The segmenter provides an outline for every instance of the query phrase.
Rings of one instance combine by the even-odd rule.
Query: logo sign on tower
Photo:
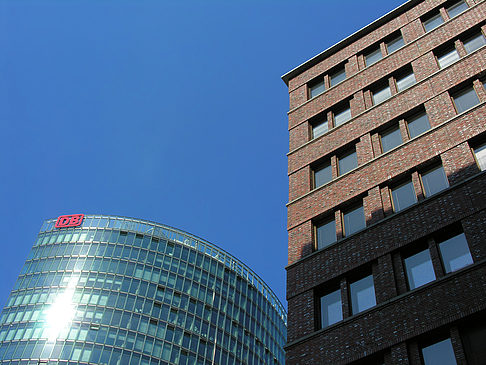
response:
[[[73,227],[81,225],[84,217],[84,214],[75,214],[73,215],[67,215],[59,216],[55,224],[55,228]]]

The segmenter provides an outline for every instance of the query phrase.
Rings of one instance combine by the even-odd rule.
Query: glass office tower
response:
[[[75,227],[55,228],[56,220],[46,220],[0,317],[0,363],[17,364],[219,364],[284,364],[284,345],[286,341],[286,313],[282,305],[268,286],[248,267],[224,251],[204,240],[179,230],[156,223],[123,217],[88,215]]]

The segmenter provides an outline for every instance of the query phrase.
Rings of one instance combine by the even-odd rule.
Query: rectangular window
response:
[[[386,46],[388,54],[390,54],[394,52],[400,48],[404,46],[404,42],[403,38],[401,35],[401,34],[396,37],[387,42],[386,41]]]
[[[315,81],[310,84],[309,85],[309,98],[312,98],[320,94],[325,91],[325,86],[324,79],[321,78],[321,79]]]
[[[425,196],[428,197],[437,193],[449,187],[448,181],[442,165],[429,170],[422,174],[421,173],[421,178],[424,189]]]
[[[479,34],[476,34],[470,37],[464,41],[464,46],[466,50],[467,54],[473,52],[486,44],[486,40],[484,36],[480,31]]]
[[[424,365],[457,365],[450,337],[442,341],[437,342],[421,349],[423,361]]]
[[[371,51],[366,54],[365,53],[365,58],[366,66],[370,66],[380,60],[382,57],[381,49],[378,46],[378,48]]]
[[[466,10],[468,9],[468,7],[466,3],[462,0],[452,5],[446,9],[447,12],[450,18],[452,18],[460,14]]]
[[[346,107],[338,110],[334,113],[333,114],[335,127],[345,123],[346,122],[351,119],[351,111],[349,105]]]
[[[353,147],[353,150],[348,151],[338,157],[338,175],[342,175],[354,169],[358,166],[357,159],[356,151]]]
[[[443,68],[455,62],[460,58],[458,53],[455,47],[451,46],[437,54],[437,61],[439,65],[440,68]]]
[[[421,134],[430,129],[430,125],[429,123],[427,114],[425,112],[418,114],[408,118],[407,122],[407,126],[410,138],[414,138]]]
[[[344,236],[348,236],[365,228],[366,226],[364,211],[363,205],[361,205],[344,212],[343,215],[344,232]]]
[[[464,233],[460,234],[439,243],[439,249],[444,267],[446,273],[454,272],[462,268],[473,264],[472,256],[471,256],[466,238],[465,237]]]
[[[435,280],[436,278],[429,250],[427,249],[422,251],[408,257],[404,259],[404,262],[406,270],[406,274],[410,290],[417,288]]]
[[[399,92],[404,90],[416,83],[416,80],[413,72],[410,73],[399,77],[396,81],[397,88]]]
[[[326,247],[337,241],[336,240],[336,224],[334,219],[328,220],[323,222],[316,225],[316,241],[318,250]]]
[[[389,129],[381,134],[380,135],[381,144],[383,153],[384,153],[398,146],[403,143],[403,142],[399,126],[392,127],[394,128]]]
[[[484,361],[486,358],[486,346],[484,346],[484,340],[486,337],[486,320],[480,318],[474,322],[476,323],[468,323],[466,327],[461,329],[461,333],[462,337],[467,360],[467,364],[472,365],[484,365]]]
[[[472,86],[467,88],[453,94],[452,97],[458,113],[461,113],[473,107],[478,104],[479,104],[479,100],[477,94]]]
[[[330,162],[328,162],[325,164],[320,166],[314,170],[314,188],[318,188],[318,187],[323,185],[332,180],[332,170]]]
[[[440,13],[437,14],[423,21],[423,25],[426,32],[428,32],[434,29],[443,23],[444,21],[440,14]]]
[[[316,120],[313,124],[312,122],[312,138],[316,138],[324,134],[328,131],[328,121],[325,119],[321,119],[317,121]]]
[[[356,314],[372,307],[376,305],[376,299],[374,287],[373,277],[374,276],[370,275],[366,277],[356,281],[350,283],[350,290],[351,304],[352,314]]]
[[[329,75],[330,81],[330,86],[332,87],[345,80],[346,78],[346,76],[345,69],[343,68],[334,72]]]
[[[483,143],[476,148],[474,149],[474,153],[476,160],[477,163],[481,171],[482,171],[486,170],[486,143]]]
[[[342,308],[341,293],[340,289],[323,296],[320,298],[321,314],[321,328],[327,327],[342,320],[343,318]]]
[[[397,212],[406,208],[416,203],[417,201],[416,194],[411,180],[410,180],[392,189],[391,190],[394,211]]]
[[[389,85],[388,85],[376,90],[372,92],[373,102],[374,106],[386,100],[391,97],[391,91]]]

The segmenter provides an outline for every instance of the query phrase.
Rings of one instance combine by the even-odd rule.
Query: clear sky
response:
[[[206,239],[229,252],[247,264],[267,282],[285,305],[285,268],[287,257],[286,204],[288,200],[287,162],[288,142],[287,120],[288,92],[280,76],[401,4],[398,0],[299,1],[241,0],[104,1],[70,0],[49,1],[1,0],[0,5],[0,240],[0,307],[4,305],[44,219],[75,213],[120,215],[151,220],[176,227]]]

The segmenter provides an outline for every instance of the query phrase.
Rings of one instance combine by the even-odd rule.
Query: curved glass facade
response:
[[[246,266],[227,253],[208,242],[189,234],[157,223],[122,217],[89,215],[85,217],[81,226],[72,228],[54,228],[55,220],[46,220],[0,317],[0,363],[17,364],[275,364],[284,364],[284,345],[286,341],[286,314],[282,305],[266,284]]]

